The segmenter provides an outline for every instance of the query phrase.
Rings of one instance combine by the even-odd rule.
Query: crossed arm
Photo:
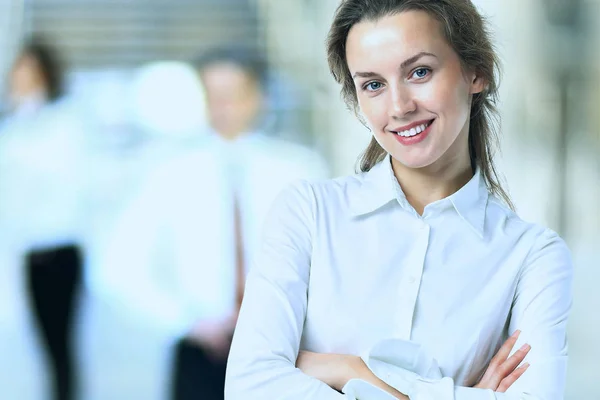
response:
[[[381,389],[402,400],[408,400],[407,396],[387,384],[376,376],[368,367],[360,357],[350,355],[334,354],[328,354],[300,351],[296,365],[302,372],[321,381],[339,392],[351,379],[361,379]],[[510,353],[518,338],[520,331],[516,331],[503,345],[491,361],[483,377],[473,388],[488,389],[502,393],[506,391],[529,367],[528,363],[519,366],[530,350],[530,346],[525,345],[509,357]]]

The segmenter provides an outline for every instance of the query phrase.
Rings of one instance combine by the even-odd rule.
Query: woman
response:
[[[39,39],[33,39],[24,46],[12,68],[9,83],[9,108],[12,116],[31,116],[45,105],[59,100],[63,94],[63,76],[61,63],[58,59],[55,51]]]
[[[81,167],[77,160],[79,156],[77,142],[81,135],[78,124],[59,106],[63,92],[63,78],[61,65],[54,50],[38,39],[34,39],[24,46],[11,71],[9,85],[9,97],[11,112],[4,126],[0,140],[0,191],[4,194],[0,203],[0,219],[12,248],[18,252],[25,267],[26,284],[34,318],[38,326],[42,343],[52,369],[52,399],[69,400],[75,397],[75,371],[72,338],[73,322],[81,279],[82,255],[78,242],[82,213],[81,188],[78,184]]]
[[[566,363],[566,324],[571,302],[572,265],[567,247],[553,231],[522,221],[512,210],[510,200],[498,182],[493,163],[497,59],[481,16],[469,0],[344,0],[336,12],[327,43],[330,68],[346,100],[373,133],[373,139],[361,160],[360,175],[322,182],[301,182],[281,194],[266,226],[262,250],[251,269],[228,363],[226,398],[338,399],[346,397],[365,399],[560,399],[564,390]]]

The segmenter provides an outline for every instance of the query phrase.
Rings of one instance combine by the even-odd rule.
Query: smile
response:
[[[398,142],[405,146],[414,145],[421,142],[425,140],[429,134],[432,128],[432,124],[434,123],[435,119],[431,120],[425,121],[419,121],[412,124],[400,127],[396,130],[390,131]]]
[[[433,121],[434,120],[430,120],[430,121],[419,124],[420,125],[413,126],[410,128],[398,131],[390,131],[393,133],[400,136],[405,137],[412,137],[417,135],[426,130]]]

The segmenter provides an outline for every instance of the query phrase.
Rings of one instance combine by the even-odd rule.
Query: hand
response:
[[[304,351],[300,351],[295,365],[304,373],[325,383],[340,393],[349,380],[354,379],[362,379],[384,390],[399,399],[408,400],[408,397],[399,392],[378,378],[367,366],[360,357],[349,355],[316,353]]]
[[[227,359],[230,348],[232,335],[235,325],[235,318],[226,318],[217,320],[201,321],[195,325],[188,334],[187,338],[204,348],[207,352],[208,356],[216,360],[221,361]]]
[[[517,368],[527,355],[531,348],[528,344],[524,345],[509,358],[508,357],[519,336],[520,331],[516,331],[503,345],[492,359],[481,381],[473,387],[484,389],[490,389],[499,392],[505,392],[528,368],[530,364],[526,363]]]

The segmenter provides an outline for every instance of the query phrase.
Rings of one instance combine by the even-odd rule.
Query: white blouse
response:
[[[561,238],[550,230],[525,222],[489,192],[479,172],[455,194],[426,206],[421,217],[409,204],[393,174],[389,156],[367,173],[319,182],[299,182],[281,193],[267,219],[261,248],[250,269],[245,296],[228,363],[225,399],[354,399],[369,400],[394,398],[360,380],[351,380],[344,389],[344,396],[294,367],[299,350],[360,355],[377,376],[414,400],[517,399],[563,399],[567,360],[566,324],[571,304],[572,263],[569,250]],[[505,394],[473,388],[504,341],[517,329],[522,331],[514,350],[529,342],[532,348],[525,360],[532,365]]]
[[[89,219],[88,196],[89,181],[86,174],[89,165],[86,160],[85,125],[68,103],[58,102],[42,106],[30,104],[27,110],[20,110],[19,115],[11,116],[0,124],[0,239],[11,248],[16,249],[20,252],[38,248],[53,247],[75,242],[82,243]]]

